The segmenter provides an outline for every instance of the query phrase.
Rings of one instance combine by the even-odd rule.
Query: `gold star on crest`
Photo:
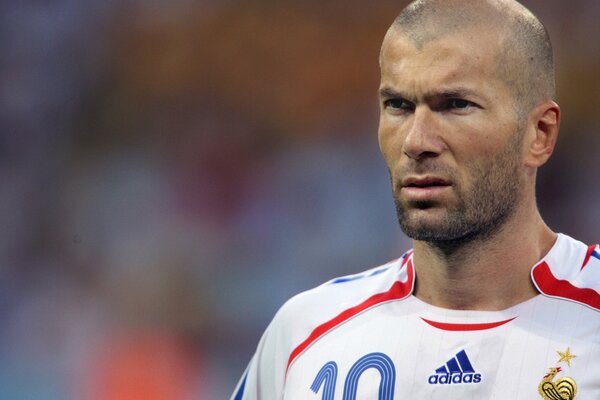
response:
[[[560,357],[560,358],[557,363],[563,362],[564,361],[570,368],[571,364],[570,366],[571,359],[572,359],[578,356],[574,355],[573,356],[570,352],[570,349],[569,347],[563,352],[557,351],[557,352]]]

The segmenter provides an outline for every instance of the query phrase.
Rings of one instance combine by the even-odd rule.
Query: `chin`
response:
[[[402,216],[399,216],[398,222],[403,232],[409,237],[416,240],[431,240],[437,238],[448,238],[450,232],[448,232],[448,225],[444,218],[434,218],[431,216],[425,216],[406,215]]]

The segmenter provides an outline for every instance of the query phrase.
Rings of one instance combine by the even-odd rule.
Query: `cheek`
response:
[[[389,141],[389,137],[386,133],[382,126],[380,125],[378,132],[378,142],[380,151],[384,159],[388,165],[389,167],[389,148],[390,144]]]
[[[382,136],[381,132],[379,132],[378,139],[380,151],[385,161],[388,166],[390,165],[390,160],[389,141],[386,137]]]
[[[458,164],[471,165],[484,165],[505,151],[506,147],[510,145],[510,138],[501,130],[493,126],[488,126],[484,127],[476,127],[479,129],[471,129],[471,127],[467,127],[458,131],[458,133],[448,140]]]
[[[385,160],[389,167],[396,162],[400,155],[402,145],[401,140],[401,136],[398,131],[397,126],[387,122],[382,118],[380,121],[378,132],[378,141],[380,150]]]
[[[471,156],[470,160],[464,163],[464,168],[462,168],[462,179],[471,190],[475,186],[481,185],[485,186],[490,185],[499,185],[500,181],[517,178],[515,169],[518,162],[518,156],[513,148],[505,143],[499,144],[496,143],[492,146],[481,147],[472,151],[477,152],[477,157]]]

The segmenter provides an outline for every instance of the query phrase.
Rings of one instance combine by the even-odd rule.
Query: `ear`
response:
[[[548,100],[537,105],[530,113],[528,118],[524,140],[524,145],[525,155],[524,160],[526,165],[533,168],[537,168],[543,165],[550,157],[555,147],[558,135],[560,123],[560,107],[554,101]]]

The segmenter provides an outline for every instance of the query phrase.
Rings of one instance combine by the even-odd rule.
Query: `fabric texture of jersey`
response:
[[[531,279],[541,294],[511,308],[497,312],[448,310],[428,305],[412,295],[415,277],[411,251],[392,262],[359,274],[335,279],[292,298],[278,312],[260,340],[258,348],[231,399],[257,400],[304,399],[342,400],[367,399],[522,399],[600,399],[600,250],[597,245],[589,246],[560,233],[556,242],[548,254],[531,269]]]

